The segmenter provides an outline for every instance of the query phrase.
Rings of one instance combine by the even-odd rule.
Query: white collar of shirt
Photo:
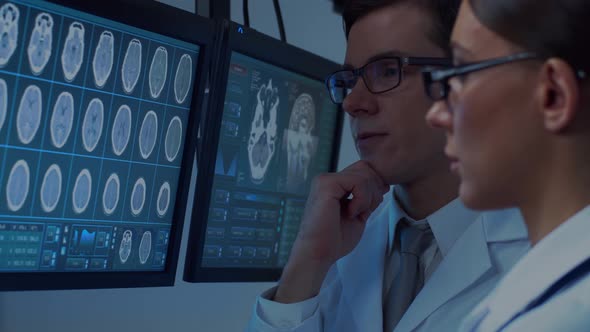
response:
[[[499,284],[495,290],[489,297],[476,311],[486,310],[487,314],[479,326],[482,331],[488,327],[494,330],[508,321],[560,278],[590,256],[588,249],[588,234],[590,234],[590,205],[573,216],[536,244],[513,268]]]
[[[467,209],[458,198],[452,201],[435,212],[423,220],[417,221],[407,215],[407,214],[401,207],[395,197],[395,188],[388,193],[392,202],[390,209],[388,237],[388,255],[390,255],[393,248],[394,234],[395,227],[398,221],[403,218],[415,223],[428,222],[436,241],[436,243],[444,258],[459,237],[476,218],[479,214],[479,212]]]

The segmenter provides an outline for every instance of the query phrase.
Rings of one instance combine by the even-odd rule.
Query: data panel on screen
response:
[[[192,95],[199,47],[194,45],[41,1],[0,1],[0,273],[23,272],[163,271],[166,263]]]
[[[306,198],[312,179],[316,174],[330,170],[338,120],[338,110],[331,102],[323,83],[241,54],[234,51],[231,58],[215,167],[215,175],[212,190],[202,262],[202,267],[224,267],[275,268],[284,266],[298,230]]]

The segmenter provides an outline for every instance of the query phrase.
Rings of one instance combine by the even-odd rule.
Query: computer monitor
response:
[[[185,280],[194,282],[207,281],[268,281],[277,279],[287,261],[300,224],[311,182],[315,175],[336,170],[343,113],[332,103],[324,82],[329,73],[340,68],[338,64],[233,23],[228,26],[223,62],[217,76],[216,95],[210,109],[210,123],[200,165],[187,258],[185,265]]]
[[[205,73],[216,28],[210,21],[155,2],[140,8],[135,4],[110,0],[89,2],[66,0],[49,2],[34,0],[14,0],[0,5],[0,290],[64,289],[161,286],[173,285],[194,155],[201,102],[204,94]]]

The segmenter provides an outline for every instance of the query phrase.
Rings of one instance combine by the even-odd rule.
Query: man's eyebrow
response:
[[[372,55],[374,56],[369,57],[363,65],[382,58],[391,57],[406,57],[410,55],[406,52],[401,51],[397,50],[389,50],[387,51],[382,52]],[[355,68],[352,64],[346,63],[342,64],[342,69],[353,69]]]

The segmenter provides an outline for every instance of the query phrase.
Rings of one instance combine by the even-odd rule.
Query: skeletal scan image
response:
[[[115,117],[114,121],[111,135],[112,147],[114,153],[118,156],[122,155],[126,148],[128,144],[130,138],[131,130],[131,120],[132,122],[131,112],[130,108],[126,105],[122,105],[119,109]]]
[[[251,125],[250,136],[248,142],[248,154],[252,181],[256,184],[262,183],[274,154],[277,134],[277,114],[279,103],[278,89],[272,85],[272,78],[267,85],[262,85],[257,94],[257,102],[254,117]]]
[[[53,26],[54,26],[53,17],[47,13],[40,13],[36,18],[34,27],[30,39],[27,51],[30,68],[34,75],[40,75],[44,69],[48,62],[52,52]]]
[[[288,185],[292,182],[299,182],[308,180],[308,171],[311,160],[315,152],[315,148],[317,139],[311,135],[315,125],[315,105],[312,98],[309,94],[303,93],[295,101],[293,106],[289,123],[289,127],[286,131],[287,135]]]
[[[120,181],[118,176],[116,173],[112,173],[107,180],[105,186],[103,193],[102,201],[103,205],[103,210],[106,215],[111,215],[115,210],[117,206],[119,201],[120,189]]]
[[[72,195],[73,210],[78,214],[83,213],[87,208],[89,204],[91,196],[92,188],[92,179],[90,173],[87,169],[83,169],[79,174],[76,179]]]
[[[150,66],[149,76],[149,83],[150,93],[151,97],[155,99],[159,97],[164,87],[166,80],[167,76],[168,64],[168,53],[166,48],[159,46],[156,50]]]
[[[131,253],[132,245],[132,236],[133,234],[131,230],[126,230],[123,234],[120,245],[119,250],[119,256],[121,263],[125,264],[127,261]]]
[[[152,240],[152,236],[150,231],[146,231],[143,235],[140,243],[139,250],[139,256],[140,262],[142,265],[146,263],[148,259],[151,252]]]
[[[62,92],[58,97],[54,106],[50,124],[50,131],[53,145],[58,148],[62,148],[67,141],[73,127],[74,113],[74,99],[70,92]]]
[[[93,152],[97,145],[99,141],[102,134],[104,118],[104,106],[102,101],[98,98],[93,98],[90,102],[87,108],[84,118],[82,128],[82,139],[84,148],[89,152]]]
[[[18,7],[11,3],[5,3],[0,9],[0,68],[6,65],[16,50],[18,41],[18,29],[20,13]]]
[[[43,181],[41,187],[40,196],[41,206],[43,210],[48,213],[53,212],[57,206],[61,195],[62,185],[62,173],[60,168],[57,164],[52,164],[47,170],[44,176]]]
[[[130,206],[131,206],[131,211],[134,216],[138,216],[142,211],[145,203],[146,193],[146,184],[144,178],[140,177],[136,182],[132,190]]]
[[[142,45],[140,41],[136,39],[132,39],[129,43],[124,58],[121,70],[122,76],[121,75],[123,86],[123,88],[126,93],[132,93],[138,81],[141,72],[142,58]]]
[[[28,195],[30,182],[30,170],[27,162],[23,160],[18,160],[13,166],[9,175],[6,188],[7,205],[10,210],[14,212],[19,211],[23,206]]]
[[[100,88],[103,88],[107,81],[111,73],[114,59],[114,39],[113,34],[109,31],[103,31],[100,36],[96,47],[92,63],[95,85]]]
[[[178,154],[182,142],[182,124],[180,118],[176,115],[171,121],[168,127],[165,139],[165,152],[167,160],[170,162],[174,161]]]
[[[143,159],[147,159],[151,154],[155,146],[157,138],[158,124],[157,116],[155,112],[150,110],[145,116],[140,130],[139,137],[139,142],[140,152]]]
[[[159,191],[158,197],[157,200],[157,213],[159,217],[164,217],[167,212],[168,208],[169,208],[171,191],[169,182],[164,182]]]
[[[42,111],[42,94],[40,88],[35,85],[30,85],[25,90],[21,98],[17,114],[17,133],[20,140],[23,144],[29,144],[34,138],[40,126]]]
[[[84,55],[85,43],[84,37],[85,33],[85,28],[80,22],[74,22],[69,26],[69,30],[65,42],[61,57],[62,68],[64,73],[64,76],[67,82],[72,82],[75,78],[80,70],[82,65]]]
[[[190,89],[192,77],[192,61],[191,57],[187,54],[183,54],[180,60],[176,71],[174,83],[174,88],[175,98],[177,103],[182,104],[185,100],[187,96]]]
[[[7,112],[8,92],[8,88],[5,80],[1,78],[0,79],[0,130],[1,130],[3,126],[6,119]]]

